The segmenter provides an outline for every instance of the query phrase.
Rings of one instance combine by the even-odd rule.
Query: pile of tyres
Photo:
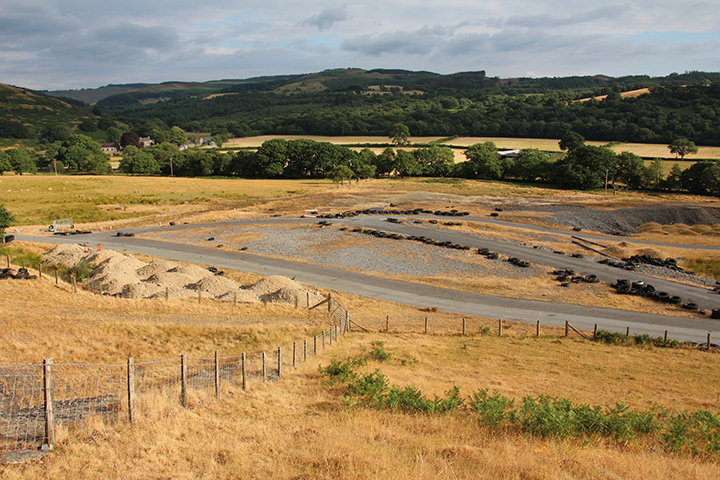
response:
[[[531,263],[527,261],[520,259],[516,257],[509,257],[507,261],[512,264],[521,268],[527,268],[531,266]]]
[[[499,254],[497,252],[493,252],[486,248],[479,248],[477,253],[484,256],[488,259],[492,260],[497,259],[499,258]]]
[[[373,229],[353,228],[351,232],[356,233],[360,233],[373,236],[377,238],[385,238],[399,240],[406,240],[415,241],[431,245],[460,250],[469,250],[470,247],[448,241],[443,241],[435,240],[429,237],[423,236],[406,235],[378,230]]]
[[[331,219],[334,218],[348,218],[360,215],[425,215],[448,216],[458,217],[461,216],[468,216],[470,212],[461,212],[455,209],[447,211],[441,210],[435,210],[435,211],[419,208],[407,210],[400,210],[394,209],[390,210],[386,210],[382,208],[370,208],[372,209],[367,209],[348,211],[332,214],[322,214],[317,216],[317,218]]]
[[[638,265],[644,264],[667,268],[674,271],[690,273],[677,265],[677,260],[673,258],[662,259],[648,255],[634,255],[634,256],[617,260],[610,258],[604,258],[598,261],[599,263],[627,270],[635,270]]]
[[[16,271],[10,268],[3,268],[0,272],[0,279],[35,279],[38,277],[35,275],[30,275],[27,269],[22,267]]]
[[[572,283],[598,283],[599,280],[596,274],[582,275],[576,274],[575,270],[571,269],[559,269],[551,272],[550,274],[556,276],[556,280],[560,282],[560,286],[567,287]]]
[[[618,294],[631,295],[635,295],[653,299],[661,302],[679,306],[686,309],[698,311],[699,307],[696,303],[689,301],[685,302],[680,296],[672,295],[663,291],[657,291],[654,286],[650,284],[646,284],[642,281],[637,281],[633,282],[627,279],[618,279],[616,283],[610,285],[615,289]]]

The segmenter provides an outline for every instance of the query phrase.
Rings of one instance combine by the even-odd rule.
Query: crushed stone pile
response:
[[[99,252],[85,251],[84,247],[74,244],[62,244],[56,246],[44,255],[43,263],[47,265],[56,265],[66,268],[71,268],[83,261],[94,267],[87,283],[91,288],[96,289],[105,295],[118,296],[125,298],[144,299],[189,298],[197,297],[199,291],[207,298],[244,303],[257,303],[261,302],[298,304],[302,306],[314,305],[325,299],[319,293],[307,290],[300,284],[283,276],[276,275],[266,277],[255,284],[245,287],[240,283],[196,265],[179,263],[165,260],[148,263],[135,258],[130,255],[110,250],[103,250]]]

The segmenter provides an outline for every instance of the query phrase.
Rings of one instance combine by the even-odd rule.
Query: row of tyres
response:
[[[16,271],[10,268],[4,268],[0,270],[0,279],[24,279],[28,280],[37,278],[37,275],[31,275],[25,267],[21,267]]]
[[[396,210],[398,209],[386,210],[383,208],[369,208],[371,209],[352,210],[339,213],[318,215],[317,218],[333,219],[334,218],[348,218],[360,215],[424,215],[447,216],[457,217],[470,215],[467,211],[462,212],[454,209],[448,211],[440,210],[429,210],[420,208],[405,210]]]
[[[654,286],[650,284],[646,284],[642,281],[637,281],[633,282],[627,279],[618,279],[617,282],[611,285],[619,294],[632,295],[636,295],[657,300],[662,302],[680,306],[689,310],[699,311],[698,305],[692,301],[684,302],[680,296],[672,295],[663,291],[657,291]]]

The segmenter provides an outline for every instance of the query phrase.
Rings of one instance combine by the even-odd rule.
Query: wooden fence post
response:
[[[345,324],[346,324],[348,329],[350,328],[349,313],[346,309],[345,314]]]
[[[246,374],[246,354],[243,352],[241,356],[241,367],[242,385],[242,389],[245,390],[247,389]]]
[[[325,351],[325,332],[323,329],[322,336],[322,350]]]
[[[332,297],[330,293],[328,296],[328,312],[332,313]]]
[[[281,371],[282,367],[281,354],[281,347],[278,347],[277,352],[277,362],[278,378],[281,377],[282,372]]]
[[[55,281],[56,287],[59,283],[59,274],[56,266],[55,273]]]
[[[330,326],[332,327],[328,330],[329,338],[329,345],[332,346],[333,340],[333,326]]]
[[[48,358],[43,360],[43,379],[44,401],[45,427],[45,442],[51,450],[55,442],[55,428],[52,393],[52,374],[53,358]]]
[[[237,302],[237,292],[234,292],[233,301],[233,306],[236,306]]]
[[[303,360],[304,362],[307,361],[307,339],[304,339],[303,344]]]
[[[214,357],[214,376],[215,398],[219,398],[220,379],[219,356],[219,351],[216,350]]]
[[[565,329],[564,336],[567,337],[568,337],[569,333],[569,322],[567,319],[565,322]]]
[[[313,355],[316,356],[317,354],[317,336],[316,334],[313,338]]]
[[[169,300],[169,287],[166,287],[165,290],[165,299],[167,303]]]
[[[42,263],[40,263],[39,262],[38,267],[39,278],[42,278]]]
[[[187,368],[186,355],[182,353],[181,358],[181,370],[180,377],[181,385],[180,402],[182,407],[187,407]]]
[[[593,340],[597,339],[598,324],[594,324],[593,339]]]
[[[74,275],[71,276],[71,281],[72,293],[77,293],[76,283],[76,279]]]
[[[424,333],[427,334],[428,334],[428,317],[426,316],[424,320]]]
[[[668,330],[665,330],[664,333],[664,342],[667,342],[668,338]]]
[[[292,366],[295,367],[296,365],[296,343],[297,342],[293,341],[292,360]]]
[[[133,423],[135,419],[135,370],[134,357],[130,356],[129,355],[127,363],[127,382],[128,404],[128,419],[129,423]]]
[[[262,374],[263,382],[267,382],[267,372],[266,357],[266,353],[264,350],[262,353]]]
[[[707,348],[709,349],[711,346],[711,334],[712,333],[708,332],[707,337]]]
[[[502,336],[503,324],[502,319],[498,319],[498,336]]]
[[[536,337],[539,337],[540,335],[540,320],[537,320],[536,325]]]
[[[462,335],[465,336],[466,334],[466,319],[464,316],[462,319]]]
[[[388,332],[389,332],[389,315],[387,315],[386,318],[386,326],[385,331]]]
[[[630,335],[630,328],[628,325],[626,331],[626,336],[629,337]]]

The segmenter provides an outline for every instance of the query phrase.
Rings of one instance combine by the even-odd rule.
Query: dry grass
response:
[[[41,464],[2,468],[2,478],[75,478],[89,476],[113,479],[213,478],[336,479],[416,478],[420,479],[531,478],[715,479],[720,475],[720,468],[715,461],[667,454],[631,443],[621,447],[598,440],[588,442],[544,440],[480,428],[470,413],[460,412],[442,416],[406,415],[362,409],[345,410],[336,391],[323,388],[316,365],[326,365],[331,357],[341,359],[367,349],[371,340],[383,340],[392,360],[378,366],[395,384],[419,386],[428,395],[458,384],[466,395],[476,388],[487,387],[517,398],[524,394],[545,393],[595,404],[623,401],[642,408],[654,401],[669,408],[717,408],[720,371],[713,355],[697,351],[644,349],[587,344],[572,340],[477,337],[470,338],[403,335],[351,335],[316,360],[303,364],[277,384],[261,385],[244,394],[236,387],[227,387],[220,402],[206,401],[203,408],[185,410],[168,407],[163,421],[142,424],[118,434],[101,430],[84,440],[63,444]]]
[[[379,136],[327,136],[272,135],[230,139],[223,147],[242,147],[247,148],[258,147],[267,140],[279,138],[290,140],[305,138],[321,142],[328,142],[341,145],[382,145],[390,143],[390,138]],[[559,139],[523,138],[495,137],[460,137],[441,143],[448,146],[465,148],[472,145],[489,141],[494,143],[500,149],[520,149],[535,148],[546,151],[559,152]],[[617,152],[628,151],[644,157],[657,158],[675,158],[675,155],[670,153],[666,144],[620,143],[611,145],[611,149]],[[699,146],[698,154],[691,156],[688,160],[692,161],[693,158],[714,159],[720,159],[720,147],[713,147]],[[421,144],[441,140],[445,137],[410,137],[410,142]],[[608,143],[589,141],[588,144],[602,146]],[[456,162],[465,158],[461,154],[456,156]]]
[[[203,299],[200,305],[197,300],[172,299],[168,302],[104,297],[83,290],[71,295],[69,285],[55,286],[54,279],[46,277],[32,281],[0,280],[0,309],[3,313],[2,349],[0,353],[0,362],[37,362],[46,357],[53,357],[56,363],[77,362],[121,363],[131,354],[141,361],[178,356],[182,353],[211,355],[216,349],[227,355],[259,351],[288,343],[328,324],[327,315],[320,311],[309,311],[285,305],[236,304]]]

